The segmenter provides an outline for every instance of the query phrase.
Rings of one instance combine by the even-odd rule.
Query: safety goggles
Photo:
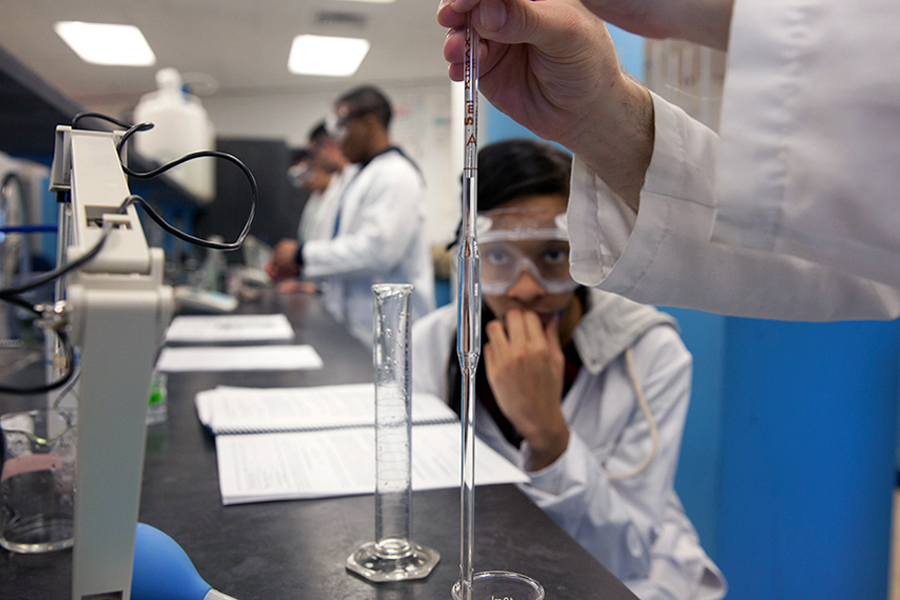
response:
[[[329,112],[325,118],[325,127],[328,134],[336,143],[341,144],[347,134],[347,123],[353,119],[362,117],[368,114],[372,113],[372,108],[356,108],[340,116],[334,111]]]
[[[311,163],[307,161],[308,162],[300,162],[291,166],[288,170],[288,179],[294,187],[301,188],[309,181],[312,169]]]
[[[524,269],[549,293],[561,293],[573,290],[579,285],[571,278],[569,268],[569,247],[565,213],[558,213],[542,210],[513,208],[509,209],[497,209],[479,214],[476,221],[476,229],[481,257],[481,282],[483,294],[498,295],[506,293],[520,278]]]

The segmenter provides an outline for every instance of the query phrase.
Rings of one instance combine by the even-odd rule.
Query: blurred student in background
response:
[[[354,169],[341,174],[345,182],[335,203],[328,239],[311,239],[301,243],[280,243],[276,246],[269,272],[276,280],[291,276],[328,284],[323,293],[326,306],[332,315],[347,326],[353,336],[368,345],[372,345],[372,285],[378,283],[412,283],[415,287],[412,299],[412,318],[417,319],[434,308],[434,275],[431,253],[425,239],[424,178],[415,163],[390,140],[389,128],[393,113],[390,103],[384,94],[376,87],[364,86],[346,93],[338,99],[328,120],[328,134]],[[332,156],[326,152],[323,161]]]

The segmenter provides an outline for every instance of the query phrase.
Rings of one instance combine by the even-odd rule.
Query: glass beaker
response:
[[[544,588],[535,580],[522,574],[506,571],[486,571],[476,573],[472,579],[472,587],[468,594],[464,595],[459,580],[452,588],[452,600],[464,600],[468,598],[475,600],[543,600],[545,596]]]
[[[2,469],[0,473],[0,546],[12,552],[27,554],[49,552],[71,547],[74,541],[75,447],[75,412],[69,410],[45,409],[3,415],[0,419],[0,441],[2,445]]]
[[[410,296],[414,286],[406,284],[380,284],[372,286],[374,297],[374,336],[373,357],[375,384],[376,485],[375,494],[375,541],[363,544],[348,557],[346,565],[348,569],[371,581],[380,582],[423,578],[429,575],[441,557],[437,551],[410,541],[411,519],[411,339]]]

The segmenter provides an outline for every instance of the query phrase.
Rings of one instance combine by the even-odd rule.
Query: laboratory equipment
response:
[[[579,286],[571,277],[569,269],[569,247],[565,212],[560,213],[542,208],[500,208],[479,214],[477,220],[477,237],[482,256],[482,293],[496,295],[503,294],[517,282],[523,270],[528,270],[533,278],[549,293],[562,293],[574,290]]]
[[[122,132],[97,132],[58,126],[51,179],[51,191],[70,195],[70,202],[61,203],[62,253],[69,265],[92,253],[94,258],[66,275],[64,317],[70,322],[72,343],[80,348],[77,452],[72,598],[78,600],[115,598],[129,600],[145,441],[149,383],[155,355],[169,321],[174,304],[171,287],[163,285],[164,253],[160,248],[149,248],[134,205],[120,213],[119,208],[130,194],[115,143]]]
[[[375,541],[362,544],[347,559],[346,568],[369,580],[379,582],[420,579],[428,576],[441,558],[436,550],[415,543],[410,540],[411,520],[411,338],[410,297],[414,286],[407,284],[377,284],[372,287],[374,298],[374,335],[373,358],[375,377],[376,488],[375,493]]]
[[[76,444],[75,415],[73,411],[50,409],[39,409],[26,412],[9,413],[0,416],[0,441],[2,464],[0,471],[0,546],[12,552],[23,554],[33,554],[57,551],[71,547],[73,543]]]
[[[470,594],[471,598],[490,600],[543,600],[545,596],[543,588],[540,584],[530,577],[509,571],[485,571],[474,574],[472,581]],[[452,589],[452,600],[464,600],[459,581]]]
[[[233,598],[216,590],[201,577],[183,548],[173,539],[162,531],[143,523],[137,523],[135,538],[133,575],[131,586],[131,600],[235,600]]]
[[[206,111],[197,97],[184,92],[182,75],[174,68],[163,68],[156,73],[156,80],[159,90],[143,95],[134,110],[134,119],[139,122],[144,121],[154,123],[154,128],[135,138],[135,150],[145,158],[164,163],[177,159],[191,152],[215,149],[215,130]],[[169,176],[188,190],[203,202],[211,202],[215,196],[215,163],[213,158],[208,157],[185,163],[170,171]]]
[[[541,600],[545,594],[539,583],[526,576],[506,571],[489,571],[476,574],[473,566],[474,544],[474,487],[475,461],[474,414],[476,375],[481,346],[481,263],[476,230],[477,200],[477,175],[478,51],[479,43],[469,12],[465,35],[464,92],[464,155],[462,201],[462,227],[459,248],[459,279],[457,291],[457,349],[462,377],[461,394],[461,526],[460,577],[451,592],[455,600],[493,600],[497,597],[519,600]],[[534,595],[522,596],[522,581],[529,583],[526,587],[534,591]]]
[[[168,378],[167,374],[159,371],[155,367],[152,372],[149,391],[147,420],[146,421],[147,425],[154,425],[162,423],[166,421],[168,417],[168,395],[167,384]]]

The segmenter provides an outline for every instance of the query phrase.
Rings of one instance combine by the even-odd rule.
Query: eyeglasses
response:
[[[308,162],[299,162],[291,166],[288,170],[288,178],[295,187],[302,187],[308,180],[311,173],[312,167],[311,163],[307,161]]]
[[[346,126],[351,120],[363,117],[373,112],[372,108],[357,108],[340,115],[333,111],[328,114],[325,119],[325,127],[327,132],[332,139],[340,145],[347,133]]]
[[[579,285],[571,278],[569,267],[569,247],[565,214],[541,209],[496,209],[477,215],[476,228],[481,254],[481,268],[482,292],[491,295],[504,294],[518,281],[523,271],[527,270],[548,293],[561,293],[573,290]]]

